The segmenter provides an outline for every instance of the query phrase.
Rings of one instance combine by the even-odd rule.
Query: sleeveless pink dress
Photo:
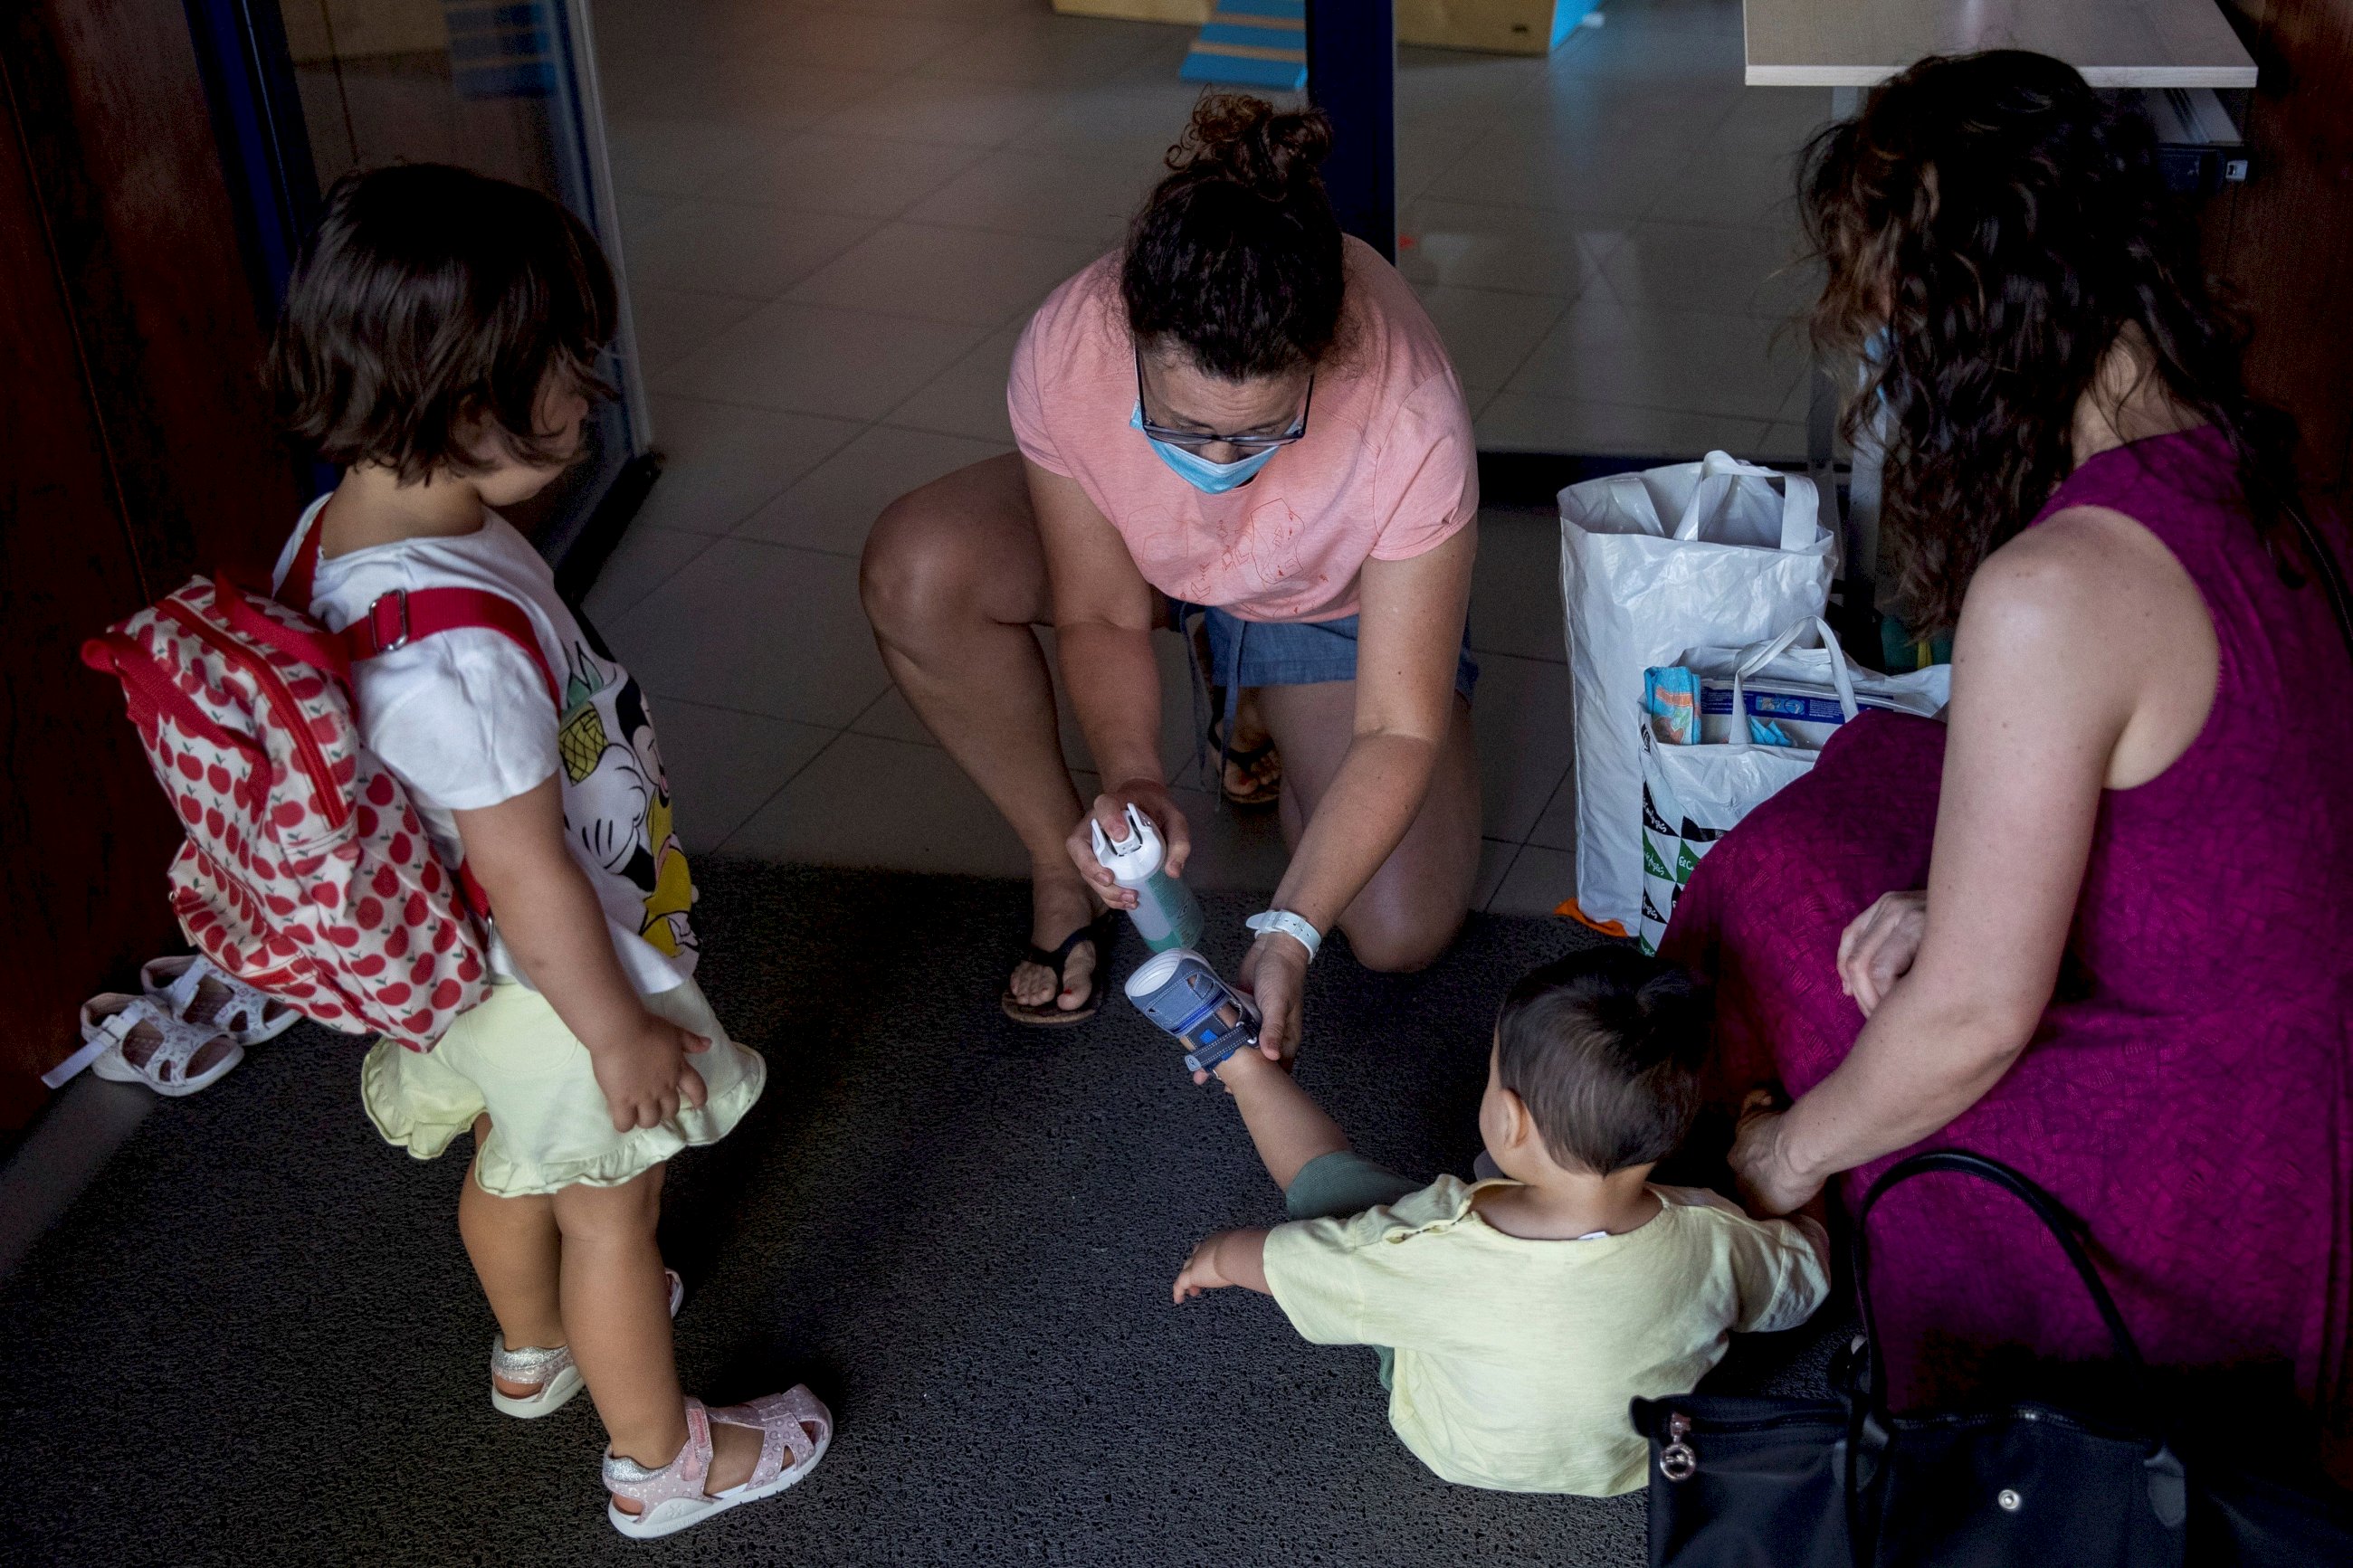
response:
[[[2145,440],[2091,459],[2064,482],[2044,510],[2098,504],[2132,516],[2168,546],[2201,591],[2220,644],[2220,681],[2211,717],[2186,753],[2154,781],[2105,795],[2057,994],[2026,1054],[1983,1100],[1924,1145],[1970,1148],[2021,1167],[2088,1223],[2104,1274],[2151,1363],[2191,1367],[2284,1360],[2327,1425],[2348,1433],[2353,1251],[2353,673],[2320,587],[2285,587],[2247,520],[2226,443],[2209,429]],[[1728,1096],[1770,1080],[1802,1094],[1839,1065],[1863,1022],[1833,973],[1842,927],[1882,892],[1926,886],[1945,737],[1941,724],[1881,713],[1845,726],[1808,776],[1757,809],[1704,858],[1679,903],[1664,951],[1716,981],[1720,1012],[1715,1089]],[[2105,1334],[2055,1248],[2012,1200],[1960,1177],[1936,1176],[1898,1189],[1872,1219],[1873,1288],[1899,1403],[1943,1398],[1966,1390],[1997,1346],[2067,1358],[2105,1355]],[[1843,1178],[1850,1205],[1894,1156]]]

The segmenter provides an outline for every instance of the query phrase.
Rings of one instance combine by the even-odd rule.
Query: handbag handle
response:
[[[1884,1356],[1869,1291],[1868,1221],[1873,1207],[1894,1188],[1921,1175],[1943,1172],[1967,1174],[2004,1189],[2028,1206],[2065,1254],[2101,1316],[2117,1356],[2134,1373],[2146,1374],[2146,1364],[2134,1338],[2078,1237],[2078,1224],[2052,1194],[2021,1172],[1988,1156],[1959,1149],[1940,1149],[1915,1154],[1898,1163],[1876,1180],[1857,1207],[1853,1224],[1854,1268],[1870,1385],[1866,1396],[1851,1401],[1843,1489],[1850,1544],[1855,1568],[1868,1568],[1879,1561],[1878,1538],[1886,1500],[1884,1466],[1894,1429],[1888,1415]],[[2146,1390],[2146,1376],[2135,1376],[2135,1386]]]
[[[2006,1190],[2027,1205],[2059,1245],[2088,1292],[2108,1332],[2117,1357],[2137,1372],[2146,1370],[2142,1354],[2117,1307],[2078,1237],[2076,1222],[2051,1194],[2019,1171],[1990,1157],[1960,1149],[1941,1149],[1911,1156],[1881,1175],[1862,1201],[1855,1216],[1853,1239],[1857,1295],[1868,1349],[1873,1405],[1885,1409],[1885,1373],[1883,1348],[1873,1310],[1868,1280],[1868,1218],[1874,1206],[1890,1190],[1918,1176],[1941,1172],[1968,1174]]]

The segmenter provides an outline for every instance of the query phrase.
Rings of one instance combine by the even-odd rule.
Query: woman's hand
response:
[[[1238,988],[1250,993],[1263,1015],[1259,1048],[1271,1061],[1287,1061],[1294,1056],[1301,1037],[1303,983],[1310,958],[1299,940],[1280,932],[1264,932],[1259,936],[1244,958],[1237,977]]]
[[[1088,815],[1079,821],[1065,842],[1069,854],[1081,875],[1106,905],[1113,909],[1131,910],[1137,906],[1138,895],[1132,889],[1122,888],[1094,855],[1090,827],[1100,822],[1108,839],[1115,840],[1126,835],[1125,808],[1131,804],[1157,828],[1166,848],[1162,868],[1170,876],[1179,876],[1189,855],[1189,828],[1165,782],[1137,777],[1112,786],[1097,796]]]
[[[1844,993],[1853,997],[1866,1019],[1873,1014],[1897,980],[1909,971],[1921,948],[1926,932],[1926,891],[1900,891],[1884,894],[1847,926],[1841,939],[1835,962]]]
[[[1790,1168],[1782,1145],[1787,1113],[1778,1108],[1775,1097],[1765,1089],[1753,1090],[1745,1100],[1729,1161],[1744,1204],[1754,1215],[1771,1216],[1789,1214],[1803,1206],[1823,1190],[1823,1181],[1799,1176]]]

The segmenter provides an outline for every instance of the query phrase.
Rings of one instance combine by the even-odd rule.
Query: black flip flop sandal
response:
[[[1040,1005],[1025,1005],[1017,1001],[1008,988],[1000,996],[1001,1010],[1014,1022],[1034,1027],[1060,1027],[1088,1021],[1099,1011],[1107,976],[1107,963],[1116,923],[1108,910],[1068,935],[1057,949],[1049,951],[1034,945],[1028,947],[1024,960],[1052,970],[1055,979],[1055,994]],[[1078,1008],[1063,1009],[1059,1005],[1067,964],[1078,943],[1092,942],[1097,963],[1090,977],[1090,991],[1087,1000]]]
[[[1254,747],[1228,749],[1223,742],[1220,721],[1213,719],[1208,728],[1206,741],[1208,755],[1217,760],[1219,791],[1226,803],[1238,808],[1248,809],[1275,805],[1281,797],[1282,781],[1279,773],[1274,780],[1261,784],[1252,791],[1236,792],[1228,785],[1227,768],[1239,767],[1256,783],[1253,770],[1260,762],[1277,752],[1271,736]]]

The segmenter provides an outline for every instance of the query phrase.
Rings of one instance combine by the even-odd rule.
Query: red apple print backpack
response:
[[[186,836],[168,871],[173,910],[187,940],[224,971],[327,1026],[351,1033],[378,1032],[423,1052],[488,991],[481,897],[462,866],[454,877],[441,865],[403,785],[361,742],[351,698],[351,665],[420,637],[466,626],[499,631],[524,648],[558,693],[530,621],[512,601],[484,591],[450,587],[387,594],[340,635],[279,602],[248,595],[219,575],[198,578],[83,645],[83,662],[121,680],[132,720]],[[287,600],[307,605],[318,545],[314,527],[285,584]]]

